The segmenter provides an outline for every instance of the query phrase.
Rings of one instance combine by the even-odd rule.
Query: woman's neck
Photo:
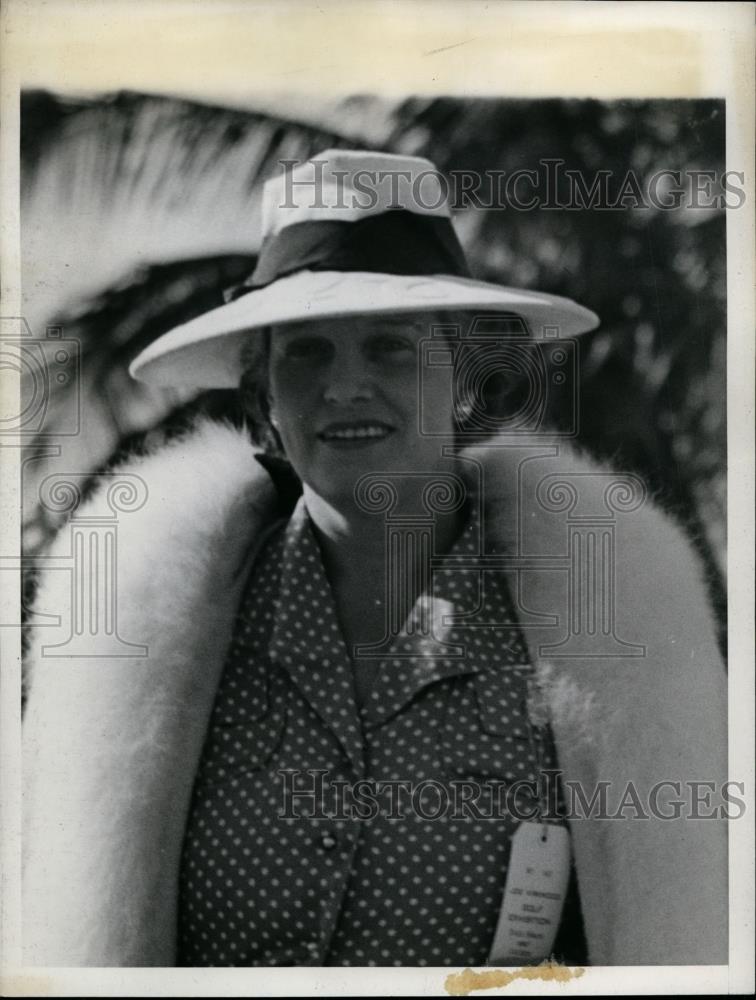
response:
[[[387,541],[390,522],[384,514],[367,512],[359,509],[355,503],[336,506],[315,493],[305,483],[304,496],[309,516],[314,526],[330,581],[335,590],[340,584],[362,579],[367,586],[371,578],[377,582],[385,580]],[[426,551],[428,556],[445,554],[461,532],[465,517],[464,508],[447,513],[433,515],[433,553],[419,545],[410,548],[416,553]],[[415,518],[408,504],[402,521],[406,531],[411,532]],[[417,516],[415,523],[419,530],[428,524],[427,517]],[[392,519],[401,511],[398,504],[392,511]]]
[[[464,510],[437,515],[431,523],[427,520],[405,519],[392,525],[403,533],[415,531],[428,539],[427,528],[432,524],[432,547],[417,538],[414,545],[407,537],[388,545],[388,534],[393,527],[384,514],[368,514],[363,511],[338,509],[310,491],[305,487],[305,500],[320,548],[326,573],[334,596],[337,616],[355,671],[355,691],[359,702],[363,704],[373,684],[376,660],[362,657],[361,648],[381,646],[402,630],[420,594],[431,585],[430,556],[447,552],[462,530]],[[392,557],[398,561],[396,565],[388,564]]]

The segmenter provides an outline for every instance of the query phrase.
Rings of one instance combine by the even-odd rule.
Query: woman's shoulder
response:
[[[582,542],[600,545],[597,554],[607,561],[616,590],[624,590],[625,606],[654,617],[680,616],[692,626],[695,615],[703,615],[707,625],[713,624],[704,568],[691,537],[675,516],[654,496],[641,476],[634,471],[612,468],[570,441],[545,435],[497,438],[464,453],[477,476],[483,479],[487,535],[534,570],[541,560],[549,560],[547,571],[552,574],[578,556]]]
[[[471,453],[480,466],[485,484],[486,534],[500,549],[513,555],[528,643],[534,662],[550,665],[552,680],[559,679],[557,701],[576,715],[587,714],[594,730],[598,714],[604,726],[619,710],[633,726],[655,718],[662,729],[674,716],[684,726],[702,714],[722,728],[725,718],[726,678],[717,642],[717,628],[702,561],[682,525],[659,502],[636,473],[612,469],[569,443],[540,436],[531,440],[497,440]]]
[[[182,436],[142,455],[134,456],[98,477],[92,491],[58,532],[47,554],[47,569],[40,574],[29,615],[29,624],[27,640],[27,664],[48,656],[52,647],[65,649],[71,631],[78,593],[71,579],[88,579],[89,567],[77,563],[98,539],[77,546],[75,538],[110,527],[114,581],[112,615],[122,631],[128,618],[137,634],[123,637],[139,645],[162,629],[181,628],[181,621],[207,618],[208,609],[234,600],[244,579],[251,554],[280,513],[276,490],[267,471],[255,460],[255,451],[245,433],[226,424],[204,419]],[[96,655],[103,636],[88,635],[84,655]],[[137,502],[113,506],[119,489],[139,498]],[[50,625],[51,616],[59,618],[59,626]]]

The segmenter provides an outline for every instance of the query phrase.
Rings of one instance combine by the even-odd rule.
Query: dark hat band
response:
[[[443,274],[464,277],[471,277],[463,251],[449,219],[441,216],[423,215],[402,209],[394,209],[353,222],[334,220],[309,221],[292,224],[264,242],[255,271],[245,282],[227,291],[223,296],[228,303],[251,291],[265,287],[278,279],[301,270],[378,272],[400,275],[426,275]]]

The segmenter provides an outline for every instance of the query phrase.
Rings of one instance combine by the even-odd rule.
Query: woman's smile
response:
[[[339,421],[331,423],[317,433],[318,439],[323,442],[340,450],[348,450],[369,447],[386,440],[395,432],[395,428],[382,421],[364,419],[351,421]]]
[[[270,377],[271,415],[288,457],[302,482],[323,498],[333,502],[352,497],[357,480],[366,473],[426,473],[431,476],[449,464],[441,445],[451,443],[454,433],[452,389],[448,369],[428,367],[421,372],[424,341],[431,336],[435,314],[340,317],[274,327],[271,336]],[[432,407],[436,425],[448,428],[448,437],[422,434],[421,406]]]

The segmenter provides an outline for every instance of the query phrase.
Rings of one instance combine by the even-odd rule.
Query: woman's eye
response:
[[[296,360],[309,360],[314,361],[329,356],[330,345],[328,341],[323,338],[313,337],[304,337],[293,340],[286,344],[284,351],[284,355],[287,359]]]
[[[391,355],[403,352],[413,352],[413,343],[406,338],[398,335],[383,335],[373,340],[372,347],[377,353]]]

